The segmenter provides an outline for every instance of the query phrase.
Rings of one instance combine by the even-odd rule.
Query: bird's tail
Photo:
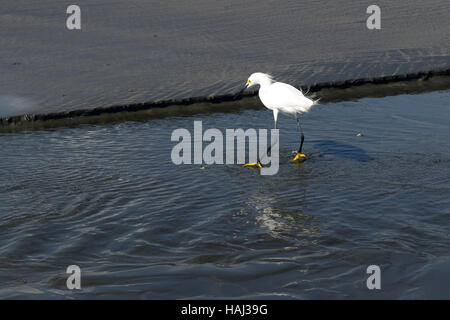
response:
[[[320,98],[315,99],[315,97],[313,97],[309,98],[313,101],[313,106],[319,104],[320,100]]]
[[[320,99],[315,99],[315,98],[311,96],[308,97],[304,96],[308,99],[309,103],[310,104],[302,106],[298,112],[299,113],[305,113],[310,111],[313,106],[318,104]]]
[[[314,99],[316,98],[315,94],[313,94],[309,95],[309,90],[310,89],[309,85],[306,92],[303,91],[302,87],[299,88],[302,93],[304,96],[314,102],[313,103],[311,106],[311,107],[315,105],[319,104],[320,98]]]

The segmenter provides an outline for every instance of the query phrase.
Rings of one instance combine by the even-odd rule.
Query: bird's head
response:
[[[270,84],[273,82],[272,77],[268,74],[267,74],[259,72],[251,74],[247,81],[246,86],[246,88],[249,88],[255,85],[259,85]]]
[[[261,86],[265,85],[269,85],[273,82],[272,77],[268,74],[267,74],[259,72],[251,74],[246,83],[241,89],[241,90],[234,95],[234,98],[236,98],[242,94],[246,89],[251,87],[255,85],[261,85]]]

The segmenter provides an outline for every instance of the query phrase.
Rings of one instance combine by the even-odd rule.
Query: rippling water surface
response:
[[[272,113],[264,109],[227,113],[212,113],[135,122],[0,135],[1,164],[0,175],[0,297],[5,298],[406,298],[450,298],[450,129],[450,90],[419,95],[408,95],[319,105],[303,118],[303,128],[306,136],[305,151],[314,155],[301,165],[289,161],[298,144],[295,119],[280,116],[280,170],[276,176],[261,176],[257,170],[236,165],[174,165],[171,161],[171,132],[178,127],[193,130],[193,120],[203,120],[203,128],[264,128],[272,126]],[[66,267],[73,264],[80,266],[82,271],[82,290],[75,292],[66,289]],[[382,290],[369,291],[366,286],[366,268],[374,263],[382,269]]]

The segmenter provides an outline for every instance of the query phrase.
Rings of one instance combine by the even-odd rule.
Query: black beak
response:
[[[247,89],[247,84],[243,86],[233,97],[234,100],[241,96],[243,92]]]

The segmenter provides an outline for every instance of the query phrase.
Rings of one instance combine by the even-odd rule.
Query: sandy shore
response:
[[[247,109],[258,109],[263,107],[256,92],[246,92],[240,95],[230,94],[210,96],[205,96],[144,102],[73,110],[48,113],[26,114],[0,117],[0,133],[15,132],[46,129],[60,127],[72,127],[84,124],[96,124],[123,121],[145,121],[151,119],[157,119],[176,116],[235,111]],[[450,69],[412,73],[401,75],[356,79],[341,81],[317,83],[313,85],[305,85],[301,87],[302,91],[307,92],[310,97],[320,99],[320,104],[334,102],[353,100],[370,97],[375,98],[405,94],[419,94],[439,90],[450,90]]]
[[[243,83],[250,73],[257,71],[272,72],[278,79],[300,85],[310,83],[409,73],[424,70],[449,68],[450,64],[450,13],[448,0],[417,1],[377,1],[381,8],[382,30],[370,30],[366,28],[366,4],[359,1],[287,1],[279,2],[263,0],[236,1],[167,1],[161,2],[140,0],[117,2],[104,0],[76,2],[82,9],[82,31],[69,31],[66,27],[66,5],[56,0],[50,0],[43,3],[7,0],[2,5],[0,16],[0,117],[26,113],[46,113],[187,97],[230,93]]]

